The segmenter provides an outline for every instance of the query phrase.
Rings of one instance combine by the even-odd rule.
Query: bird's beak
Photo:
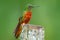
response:
[[[41,6],[33,5],[32,8],[40,7]]]

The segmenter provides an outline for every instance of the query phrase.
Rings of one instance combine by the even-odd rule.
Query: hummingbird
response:
[[[32,16],[32,8],[34,8],[34,6],[32,5],[28,5],[27,8],[23,14],[23,16],[19,18],[19,21],[14,33],[15,37],[18,38],[19,37],[21,33],[23,28],[22,25],[28,24]]]

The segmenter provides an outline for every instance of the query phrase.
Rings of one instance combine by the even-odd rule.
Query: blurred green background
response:
[[[32,18],[30,23],[33,24],[37,25],[41,25],[45,27],[45,40],[60,40],[60,31],[59,33],[60,29],[60,0],[0,0],[0,40],[18,40],[20,39],[15,39],[14,34],[13,33],[15,29],[18,22],[18,18],[22,15],[25,7],[28,3],[30,3],[34,5],[38,5],[41,7],[37,8],[32,9],[33,14],[32,12]]]

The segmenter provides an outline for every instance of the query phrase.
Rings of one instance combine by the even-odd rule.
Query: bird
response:
[[[28,24],[32,16],[32,8],[35,8],[31,5],[28,5],[22,16],[20,17],[16,28],[14,32],[15,38],[17,39],[20,35],[22,31],[23,27],[22,29],[22,25],[27,24]]]

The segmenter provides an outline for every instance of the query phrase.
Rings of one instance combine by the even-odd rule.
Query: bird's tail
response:
[[[20,35],[22,31],[22,27],[20,23],[18,23],[18,24],[15,31],[15,36],[17,39]]]

